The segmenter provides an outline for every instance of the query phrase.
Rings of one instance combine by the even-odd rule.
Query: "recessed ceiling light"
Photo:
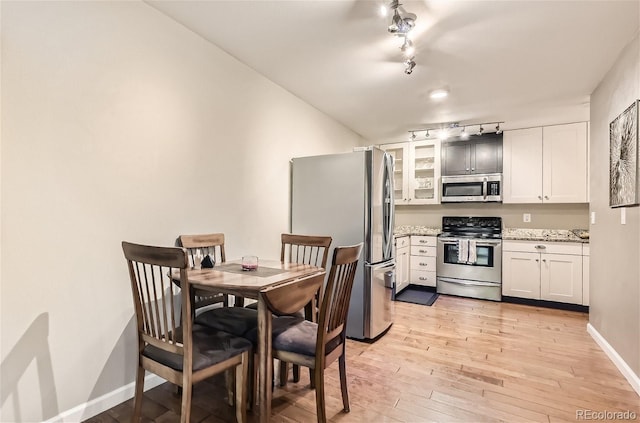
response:
[[[430,97],[432,99],[442,99],[447,97],[448,95],[448,91],[444,89],[439,89],[431,92]]]

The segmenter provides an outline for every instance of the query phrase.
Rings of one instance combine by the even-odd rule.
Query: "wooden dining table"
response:
[[[196,288],[233,295],[237,298],[241,297],[258,300],[258,395],[260,422],[268,422],[271,412],[273,366],[272,351],[272,313],[280,314],[297,309],[301,309],[300,304],[304,305],[313,301],[315,291],[301,288],[313,279],[320,280],[320,286],[326,272],[324,268],[305,264],[283,262],[272,260],[260,260],[258,268],[252,271],[242,271],[241,260],[220,263],[213,268],[197,268],[187,270],[187,276],[190,284]],[[275,291],[280,286],[295,294],[291,298],[287,298],[280,302],[276,301],[270,301],[269,293]]]

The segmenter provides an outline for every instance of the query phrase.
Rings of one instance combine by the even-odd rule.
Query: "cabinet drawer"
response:
[[[424,246],[412,245],[411,248],[411,255],[414,256],[425,256],[436,257],[437,253],[437,247],[430,247]]]
[[[559,254],[582,255],[582,244],[578,243],[556,242],[523,241],[522,241],[503,241],[503,251],[522,252],[533,252],[555,254]]]
[[[410,273],[410,281],[412,284],[425,286],[436,287],[436,272],[432,271],[418,270],[412,269]]]
[[[409,236],[403,236],[401,237],[397,237],[396,240],[396,247],[397,249],[408,246],[410,245],[410,241]]]
[[[433,257],[411,256],[410,263],[410,270],[421,270],[436,271],[436,259],[437,258]]]
[[[437,237],[433,236],[426,236],[419,235],[415,236],[411,236],[411,245],[436,247],[437,245]]]

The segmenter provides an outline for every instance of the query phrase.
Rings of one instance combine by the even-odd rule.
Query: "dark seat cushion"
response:
[[[292,326],[293,326],[305,320],[299,316],[288,316],[274,317],[272,320],[272,337],[273,339],[281,333],[285,331]],[[254,346],[257,345],[257,327],[252,329],[242,336],[252,342]]]
[[[272,320],[273,345],[273,349],[295,353],[313,357],[315,354],[318,326],[317,324],[300,318],[296,316],[281,316]],[[340,337],[336,337],[327,344],[325,353],[329,353],[341,344]],[[251,330],[244,337],[257,345],[257,331]]]
[[[198,324],[194,324],[192,337],[193,341],[193,353],[192,370],[197,371],[224,361],[232,357],[251,350],[252,346],[248,340],[223,332],[212,329]],[[144,349],[142,354],[147,357],[153,360],[161,363],[175,370],[183,371],[183,356],[165,351],[152,345],[147,345]],[[177,329],[178,337],[178,341],[182,342],[182,328]]]
[[[257,328],[257,310],[240,307],[224,307],[220,308],[211,309],[197,315],[195,319],[196,323],[215,329],[229,333],[238,336],[244,336],[249,330]]]

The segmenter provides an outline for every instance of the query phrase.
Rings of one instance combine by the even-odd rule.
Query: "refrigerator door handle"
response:
[[[383,198],[384,216],[383,221],[386,226],[384,233],[384,259],[389,259],[392,257],[393,241],[393,235],[395,215],[395,211],[393,202],[394,188],[393,165],[393,160],[392,156],[385,152],[384,157],[384,181]]]

